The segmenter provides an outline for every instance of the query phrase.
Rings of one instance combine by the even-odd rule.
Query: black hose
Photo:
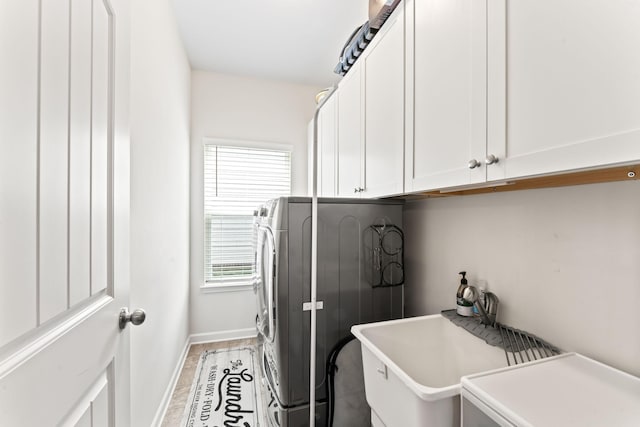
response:
[[[325,383],[327,398],[326,412],[327,416],[326,417],[327,427],[332,427],[333,423],[335,400],[334,383],[335,377],[335,373],[338,369],[336,362],[338,356],[343,347],[355,338],[354,334],[349,333],[349,335],[341,339],[331,350],[327,359],[326,368],[326,379]]]

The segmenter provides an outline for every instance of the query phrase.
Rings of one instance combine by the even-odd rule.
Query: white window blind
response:
[[[205,282],[209,283],[246,281],[253,274],[255,259],[254,253],[255,237],[253,226],[253,213],[259,205],[272,198],[290,195],[291,185],[291,155],[290,151],[204,144],[204,192],[205,244],[204,256]]]

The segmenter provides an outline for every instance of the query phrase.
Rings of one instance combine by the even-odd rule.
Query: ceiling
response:
[[[223,73],[280,80],[326,87],[338,81],[340,77],[333,73],[342,47],[354,29],[366,21],[368,17],[368,0],[172,0],[181,36],[192,68]]]

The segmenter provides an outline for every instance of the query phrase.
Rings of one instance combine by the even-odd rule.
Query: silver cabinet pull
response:
[[[489,165],[495,164],[499,162],[499,158],[492,154],[490,154],[486,156],[485,162],[488,166]]]
[[[471,159],[468,163],[468,168],[470,169],[474,169],[481,166],[481,164],[478,160],[474,159]]]
[[[137,309],[130,313],[127,307],[121,309],[119,316],[119,327],[121,330],[125,328],[128,322],[130,322],[134,325],[138,325],[143,324],[146,318],[146,312],[142,309]]]

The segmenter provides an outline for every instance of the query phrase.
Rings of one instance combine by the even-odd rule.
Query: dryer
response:
[[[256,273],[255,288],[258,313],[257,324],[260,335],[263,382],[268,399],[270,425],[284,427],[306,426],[308,422],[309,404],[310,314],[303,310],[303,303],[310,301],[311,241],[311,197],[286,197],[269,201],[256,212]],[[400,318],[403,314],[403,301],[402,270],[396,267],[402,258],[394,259],[395,286],[377,286],[376,273],[384,270],[375,248],[380,229],[399,230],[402,222],[402,201],[386,201],[370,199],[330,199],[320,198],[318,202],[318,259],[317,300],[323,302],[323,308],[317,311],[316,406],[317,425],[325,426],[325,367],[329,352],[338,341],[349,334],[351,325]],[[402,239],[392,238],[387,245],[402,245]],[[402,247],[384,249],[390,253],[401,253]],[[391,283],[387,277],[383,284]]]

